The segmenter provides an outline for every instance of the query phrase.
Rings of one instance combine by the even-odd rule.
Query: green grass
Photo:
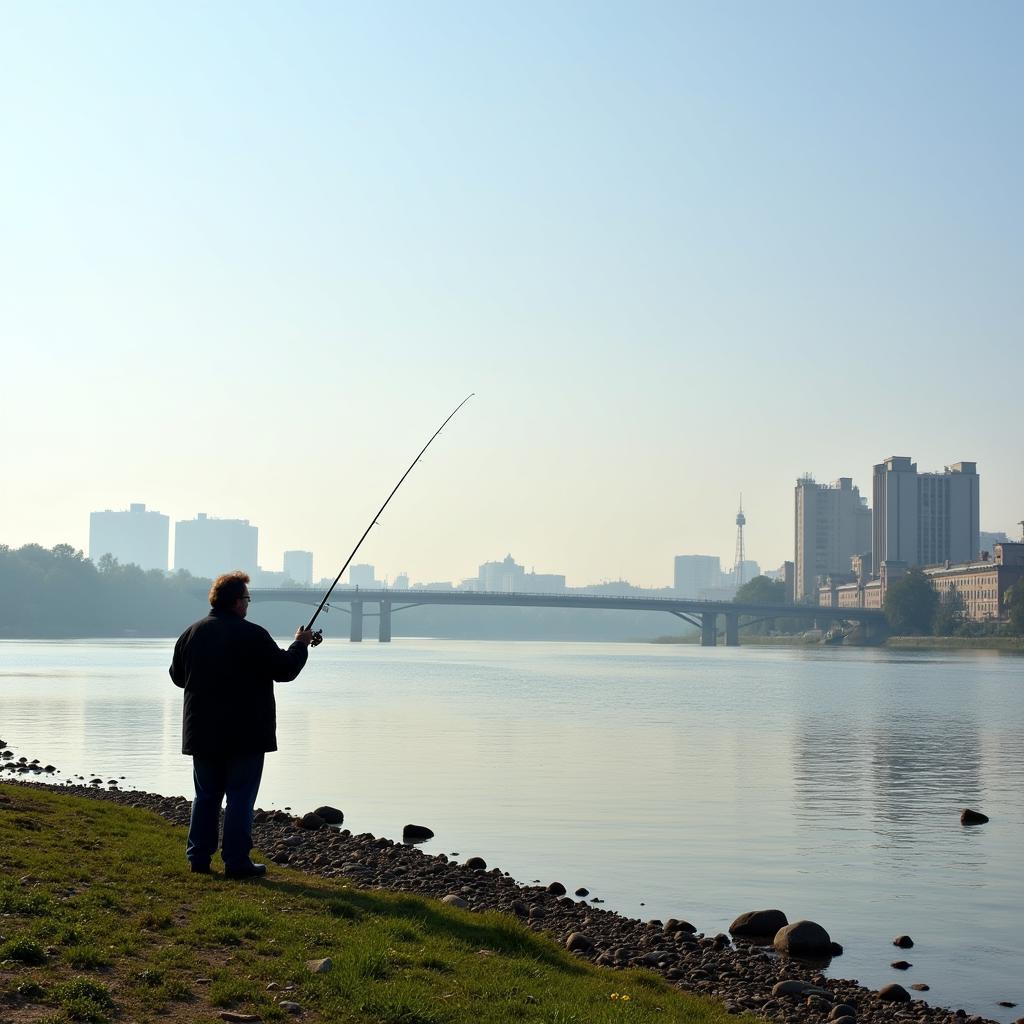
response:
[[[341,880],[324,880],[277,866],[263,882],[233,883],[220,876],[194,876],[186,871],[183,831],[147,812],[59,793],[0,784],[0,849],[0,1018],[50,1023],[116,1024],[121,1021],[214,1024],[223,1008],[257,1014],[266,1022],[366,1022],[370,1024],[636,1024],[675,1021],[691,1024],[723,1024],[729,1018],[720,1004],[676,992],[651,972],[614,972],[592,967],[505,915],[470,913],[407,895],[359,889]],[[312,975],[305,961],[331,957],[333,970]],[[303,1016],[294,1019],[277,1005],[283,998],[301,1004]]]

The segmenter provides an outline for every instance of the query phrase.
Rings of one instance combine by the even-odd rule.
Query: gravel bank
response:
[[[829,1021],[839,1024],[989,1024],[983,1017],[931,1005],[901,989],[895,1002],[850,980],[824,977],[815,966],[778,955],[769,947],[752,945],[723,934],[707,936],[685,921],[640,921],[568,896],[557,882],[549,886],[525,885],[472,857],[473,867],[385,838],[327,826],[311,829],[301,826],[301,819],[281,811],[257,811],[253,842],[275,862],[326,877],[343,877],[367,888],[382,888],[436,898],[473,910],[496,910],[516,916],[530,928],[549,935],[579,956],[607,967],[650,967],[681,989],[717,998],[733,1013],[750,1012],[771,1020],[800,1024]],[[154,811],[174,824],[187,825],[191,806],[186,798],[77,785],[46,785],[48,789]]]

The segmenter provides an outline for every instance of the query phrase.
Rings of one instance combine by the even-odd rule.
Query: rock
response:
[[[594,948],[594,943],[588,936],[580,932],[572,932],[565,941],[566,948],[572,951],[579,951],[588,952]]]
[[[406,842],[420,842],[433,838],[434,834],[432,830],[425,826],[413,824],[406,824],[403,829],[403,840]]]
[[[855,1017],[850,1015],[845,1015],[833,1018],[829,1018],[832,1022],[832,1024],[857,1024]]]
[[[828,959],[831,955],[831,940],[827,932],[820,924],[807,920],[801,920],[780,929],[775,935],[773,945],[777,951],[793,956],[814,959]]]
[[[807,984],[801,981],[793,979],[788,979],[777,982],[772,989],[772,996],[797,996],[802,995],[807,988]]]
[[[466,860],[465,865],[468,868],[476,870],[485,870],[487,866],[485,860],[480,857],[471,857]]]
[[[999,1001],[997,1005],[1006,1008],[1013,1008],[1017,1006],[1016,1002],[1003,1000],[1004,1001]]]
[[[589,891],[586,887],[581,887],[576,889],[574,894],[578,897],[583,898],[589,895]]]
[[[829,1020],[839,1020],[840,1018],[847,1017],[856,1018],[856,1009],[853,1005],[846,1003],[835,1004],[829,1014]]]
[[[546,916],[544,909],[539,906],[532,906],[529,910],[529,920],[543,920]]]
[[[747,938],[771,938],[789,923],[785,913],[777,909],[744,912],[736,918],[729,927],[729,932],[735,936]]]
[[[324,827],[326,823],[316,812],[308,812],[303,815],[299,821],[300,827],[307,830],[318,830]]]
[[[893,939],[893,945],[903,949],[908,949],[913,947],[914,943],[912,939],[909,935],[900,935]]]
[[[566,888],[561,882],[553,881],[547,887],[547,891],[552,894],[559,896],[566,894]]]
[[[910,988],[916,991],[930,991],[930,986],[925,983],[915,983],[910,986]]]
[[[513,900],[511,904],[511,909],[517,916],[526,917],[529,915],[529,906],[524,902],[520,900]]]
[[[329,958],[315,959],[307,961],[305,965],[308,971],[312,973],[321,974],[330,972],[333,967],[333,961]]]
[[[294,1014],[299,1014],[303,1011],[301,1005],[295,1002],[286,1000],[279,1001],[278,1006],[287,1013]]]
[[[962,826],[969,826],[987,823],[990,819],[984,814],[978,811],[973,810],[969,808],[965,808],[961,814],[960,821]]]
[[[468,908],[470,905],[462,896],[453,893],[447,895],[442,898],[441,902],[457,908],[464,909]]]
[[[257,1022],[261,1022],[262,1018],[257,1015],[224,1010],[218,1014],[220,1019],[233,1024],[257,1024]]]
[[[897,983],[891,983],[879,989],[877,995],[881,1000],[891,1002],[909,1002],[912,998],[907,990]]]
[[[900,970],[907,970],[913,965],[905,960],[898,960],[891,962],[890,966],[895,969]]]
[[[342,811],[330,805],[324,805],[315,809],[314,813],[326,823],[330,825],[341,825],[344,821],[344,815]]]

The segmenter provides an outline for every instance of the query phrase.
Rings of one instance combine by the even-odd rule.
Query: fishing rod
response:
[[[451,412],[430,438],[402,476],[369,524],[350,554],[307,625],[303,628],[311,630],[316,620],[326,605],[333,591],[374,525],[378,525],[379,518],[406,478],[424,454],[434,440],[462,407],[475,393],[471,393]]]

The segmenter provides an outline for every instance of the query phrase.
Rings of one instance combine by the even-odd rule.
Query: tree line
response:
[[[132,636],[176,636],[186,624],[203,614],[211,582],[182,571],[169,576],[157,570],[145,571],[133,564],[123,565],[110,555],[105,555],[95,564],[72,546],[62,543],[49,550],[34,543],[15,549],[0,544],[0,636],[11,638],[115,637]]]

